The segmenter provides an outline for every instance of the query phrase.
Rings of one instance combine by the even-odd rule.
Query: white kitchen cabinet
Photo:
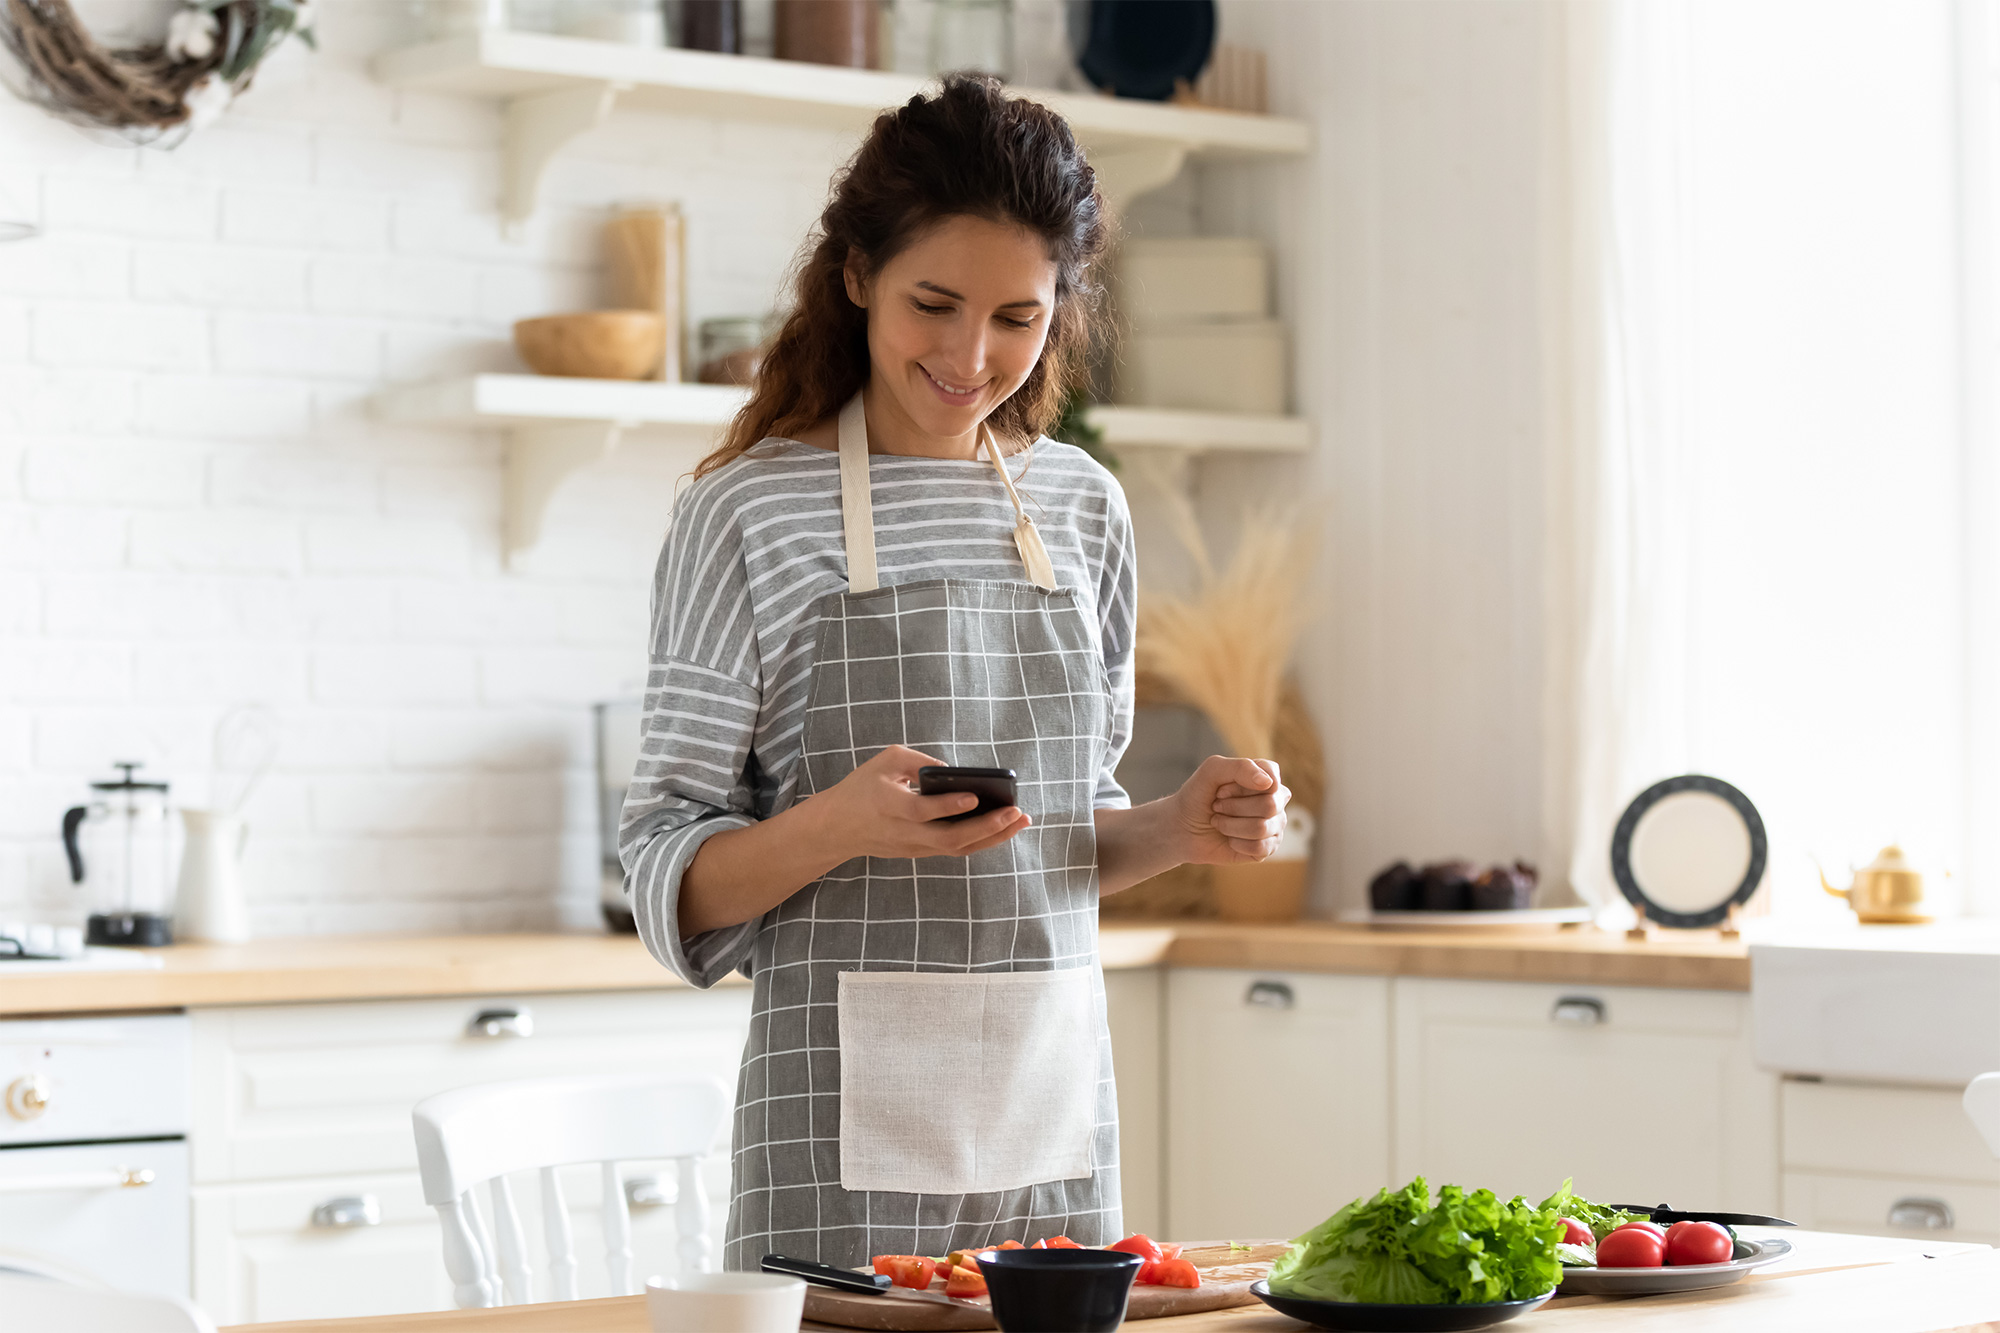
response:
[[[195,1011],[194,1017],[193,1232],[195,1300],[220,1324],[448,1309],[450,1293],[434,1211],[422,1203],[409,1112],[417,1100],[452,1087],[510,1078],[655,1069],[715,1076],[733,1090],[748,1020],[750,988],[735,985],[709,991],[669,990],[312,1004]],[[598,1222],[599,1178],[593,1167],[565,1173],[583,1297],[609,1295]],[[635,1274],[676,1271],[671,1206],[633,1208]],[[730,1187],[726,1121],[723,1140],[704,1166],[713,1254],[719,1264]],[[331,1199],[372,1195],[379,1221],[347,1228],[315,1223],[314,1210]],[[536,1178],[529,1172],[513,1183],[537,1275],[543,1273]],[[478,1036],[475,1019],[501,1010],[517,1016],[488,1025],[529,1035]],[[631,1164],[626,1179],[649,1173],[648,1164]]]
[[[1162,1159],[1164,1151],[1163,978],[1158,968],[1112,969],[1104,973],[1108,1022],[1112,1040],[1120,1127],[1120,1171],[1125,1231],[1162,1235]]]
[[[474,997],[200,1010],[193,1015],[196,1101],[192,1136],[194,1178],[198,1184],[415,1168],[416,1162],[409,1114],[416,1101],[446,1089],[502,1079],[648,1069],[713,1075],[733,1091],[748,1021],[750,988]],[[496,1032],[526,1029],[529,1035],[473,1035],[480,1014],[518,1014],[519,1020],[494,1024]]]
[[[1857,1233],[2000,1244],[2000,1167],[1963,1111],[1960,1090],[1787,1079],[1782,1086],[1783,1215],[1804,1226]]]
[[[435,1210],[423,1202],[417,1174],[402,1172],[196,1188],[193,1199],[194,1298],[219,1324],[375,1315],[451,1308],[451,1285],[443,1266],[441,1238]],[[562,1181],[578,1264],[579,1299],[613,1295],[602,1256],[601,1177],[593,1165],[564,1169]],[[626,1183],[660,1174],[666,1201],[631,1206],[633,1269],[636,1279],[679,1271],[671,1204],[674,1176],[668,1163],[630,1163],[620,1168]],[[533,1171],[509,1177],[527,1242],[533,1300],[553,1300],[540,1221],[539,1179]],[[712,1208],[710,1236],[718,1266],[729,1188],[729,1161],[720,1153],[705,1164],[704,1182]],[[315,1221],[316,1210],[337,1200],[368,1200],[374,1222],[337,1226]],[[481,1208],[490,1206],[484,1190],[477,1193]]]
[[[1733,992],[1401,979],[1394,986],[1396,1086],[1392,1184],[1423,1173],[1434,1188],[1447,1182],[1540,1200],[1571,1176],[1579,1193],[1596,1200],[1763,1213],[1777,1208],[1778,1080],[1752,1064],[1749,996]]]
[[[1285,1238],[1315,1225],[1351,1198],[1378,1189],[1387,1179],[1389,1130],[1389,981],[1383,978],[1215,969],[1175,969],[1167,973],[1167,1112],[1166,1232],[1179,1239]]]

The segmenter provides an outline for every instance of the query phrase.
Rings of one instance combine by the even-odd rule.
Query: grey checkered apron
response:
[[[967,858],[856,859],[802,890],[762,918],[752,953],[753,1014],[738,1087],[725,1267],[752,1270],[767,1252],[852,1267],[882,1253],[941,1255],[951,1249],[1062,1234],[1090,1246],[1122,1235],[1113,1067],[1097,950],[1098,903],[1093,798],[1110,737],[1113,698],[1095,633],[1072,591],[1019,582],[938,579],[831,595],[822,602],[804,734],[802,792],[821,793],[892,743],[911,746],[952,765],[1014,768],[1031,827],[1010,841]],[[844,971],[1014,972],[1090,968],[1098,1047],[1091,1175],[973,1196],[851,1190],[841,1187],[838,975]],[[950,1061],[963,1037],[925,1028],[917,1015],[910,1038]],[[850,510],[850,584],[872,584],[872,548],[857,560]]]

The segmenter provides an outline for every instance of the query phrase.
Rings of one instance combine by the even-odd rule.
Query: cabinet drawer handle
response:
[[[496,1008],[481,1010],[473,1017],[466,1029],[467,1036],[480,1039],[494,1039],[506,1037],[527,1038],[534,1033],[532,1014],[524,1008]]]
[[[1294,1009],[1296,1001],[1293,988],[1287,983],[1281,981],[1259,980],[1252,983],[1246,992],[1245,1001],[1251,1005],[1283,1010]]]
[[[1580,996],[1565,996],[1557,999],[1550,1013],[1551,1022],[1580,1027],[1596,1026],[1605,1023],[1607,1016],[1604,1002],[1594,997]]]
[[[1887,1223],[1892,1228],[1907,1230],[1949,1230],[1955,1228],[1955,1217],[1949,1203],[1939,1199],[1923,1197],[1905,1197],[1895,1201],[1888,1210]]]
[[[356,1196],[343,1196],[330,1199],[317,1206],[311,1214],[312,1226],[330,1229],[348,1229],[377,1226],[381,1221],[379,1202],[372,1193]]]

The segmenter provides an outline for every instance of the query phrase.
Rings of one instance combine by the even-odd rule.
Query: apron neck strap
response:
[[[873,525],[866,425],[862,394],[858,393],[843,408],[838,419],[838,446],[843,530],[850,592],[870,592],[879,586]],[[980,439],[1018,517],[1013,536],[1030,581],[1050,591],[1056,588],[1053,567],[1045,545],[1031,517],[1026,514],[990,429],[981,423]]]
[[[1030,581],[1045,589],[1054,590],[1056,585],[1052,564],[1045,545],[1031,517],[1026,514],[1013,481],[997,446],[997,441],[989,427],[981,423],[980,434],[989,460],[999,476],[1017,516],[1014,539]]]
[[[838,441],[842,515],[850,592],[868,592],[879,587],[872,516],[868,450],[863,396],[858,391],[843,409],[838,419]]]

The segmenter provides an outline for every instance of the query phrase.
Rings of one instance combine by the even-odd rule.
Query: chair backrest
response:
[[[0,1272],[0,1323],[10,1329],[61,1330],[65,1333],[216,1333],[215,1325],[193,1305],[179,1298],[130,1294],[99,1287],[82,1286],[51,1278]]]
[[[478,1085],[434,1095],[415,1106],[413,1122],[424,1199],[437,1209],[442,1224],[444,1260],[460,1308],[528,1303],[530,1278],[522,1229],[506,1177],[515,1171],[540,1170],[543,1221],[553,1300],[576,1300],[576,1262],[557,1167],[587,1163],[600,1164],[603,1183],[602,1216],[611,1292],[632,1294],[630,1216],[617,1169],[620,1161],[674,1160],[678,1176],[675,1216],[678,1255],[685,1271],[708,1271],[710,1257],[707,1202],[698,1167],[719,1139],[731,1098],[719,1080],[655,1075],[543,1077]],[[493,1233],[490,1237],[472,1196],[479,1184],[487,1182]]]
[[[2000,1159],[2000,1072],[1990,1072],[1975,1077],[1968,1085],[1962,1099],[1964,1109],[1992,1153]]]

